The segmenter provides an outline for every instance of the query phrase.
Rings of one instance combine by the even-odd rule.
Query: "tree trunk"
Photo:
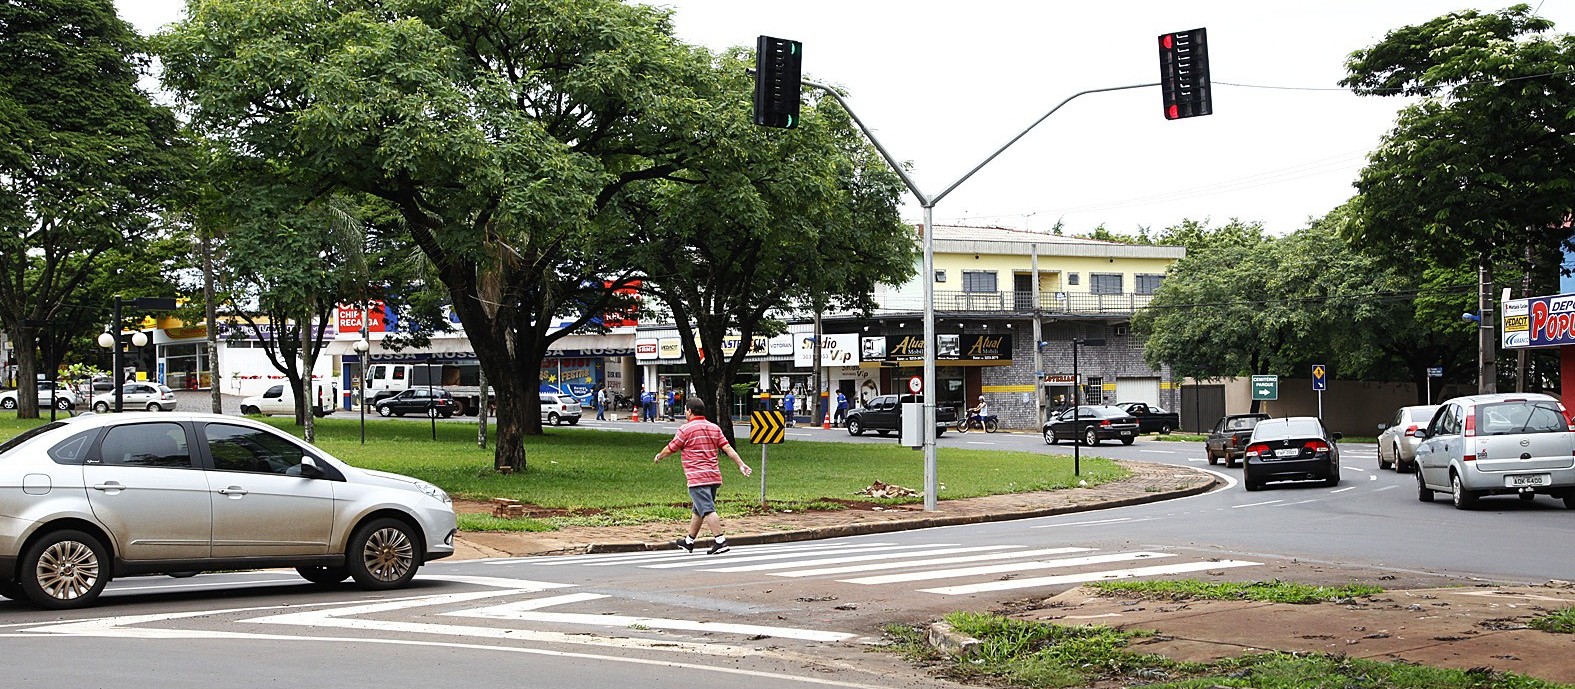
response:
[[[489,390],[487,378],[484,370],[479,373],[478,383],[479,387],[477,415],[478,419],[477,438],[477,447],[483,449],[487,448],[488,422]]]
[[[213,282],[212,239],[207,232],[203,232],[200,241],[201,247],[207,342],[207,368],[209,376],[211,411],[216,414],[223,414],[222,393],[219,372],[217,309]]]
[[[497,429],[495,441],[494,470],[505,473],[519,473],[525,471],[527,466],[524,439],[529,420],[535,419],[539,429],[539,396],[531,389],[527,389],[527,382],[518,378],[506,378],[498,381]]]
[[[309,443],[315,443],[315,417],[313,413],[315,405],[315,383],[313,375],[315,360],[313,344],[314,331],[310,322],[315,309],[309,307],[306,311],[305,321],[299,325],[301,338],[301,363],[305,389],[297,396],[297,415],[304,428],[303,439]]]
[[[1484,256],[1479,265],[1479,287],[1478,294],[1479,302],[1478,345],[1479,349],[1478,378],[1479,394],[1497,393],[1496,353],[1497,343],[1495,336],[1494,319],[1493,283],[1491,268],[1488,261],[1488,257]]]
[[[18,372],[16,384],[18,405],[16,419],[39,419],[39,403],[36,384],[38,371],[37,342],[36,330],[24,325],[14,329],[15,340],[13,344],[13,351],[17,361]]]

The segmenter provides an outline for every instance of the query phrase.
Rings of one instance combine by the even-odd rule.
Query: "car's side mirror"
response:
[[[1413,433],[1413,437],[1419,439],[1426,439],[1429,435],[1428,429],[1424,428],[1419,428]]]
[[[324,472],[316,463],[315,459],[311,457],[303,457],[300,468],[300,475],[304,477],[317,479],[325,476]]]
[[[1339,432],[1334,432],[1332,435],[1333,440],[1338,441],[1344,438],[1343,433]]]
[[[1390,426],[1386,423],[1382,423],[1377,425],[1377,430],[1382,431],[1387,430]]]

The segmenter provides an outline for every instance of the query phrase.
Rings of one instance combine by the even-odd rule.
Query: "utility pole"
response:
[[[1484,255],[1479,263],[1479,307],[1478,311],[1479,377],[1479,394],[1497,393],[1495,364],[1497,343],[1494,335],[1494,318],[1493,285],[1487,261],[1488,257]]]
[[[1042,332],[1040,292],[1040,279],[1037,244],[1031,244],[1032,300],[1032,331],[1034,358],[1034,382],[1036,410],[1036,428],[1041,427],[1046,420],[1044,390],[1044,379],[1045,375],[1041,344],[1043,340]]]

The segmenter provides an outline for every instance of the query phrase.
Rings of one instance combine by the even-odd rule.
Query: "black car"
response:
[[[428,414],[428,416],[449,418],[459,411],[459,404],[448,391],[439,389],[422,388],[408,389],[396,395],[377,401],[375,407],[380,416],[402,416],[408,413]]]
[[[858,407],[848,411],[845,420],[845,426],[850,435],[861,435],[868,430],[873,430],[883,436],[901,429],[902,404],[907,403],[923,402],[923,395],[882,395],[870,399]],[[936,437],[942,436],[948,427],[955,423],[956,409],[950,406],[938,405],[936,409]]]
[[[1118,402],[1113,406],[1117,406],[1138,419],[1141,433],[1148,433],[1152,432],[1167,435],[1180,426],[1178,414],[1143,402]]]
[[[1042,430],[1044,441],[1048,444],[1055,444],[1063,440],[1077,440],[1087,445],[1096,445],[1103,440],[1118,440],[1124,444],[1131,445],[1139,433],[1139,425],[1137,419],[1119,408],[1112,406],[1080,406],[1059,413],[1044,424]]]
[[[1340,481],[1340,463],[1337,442],[1343,435],[1339,433],[1330,433],[1317,417],[1289,417],[1264,420],[1257,423],[1244,450],[1243,482],[1248,491],[1261,490],[1266,483],[1273,481],[1304,480],[1320,480],[1327,486],[1336,486]]]
[[[1209,465],[1217,464],[1222,457],[1225,461],[1227,467],[1236,467],[1238,459],[1242,456],[1248,439],[1259,422],[1270,418],[1268,414],[1256,413],[1228,415],[1221,418],[1212,429],[1204,442]]]

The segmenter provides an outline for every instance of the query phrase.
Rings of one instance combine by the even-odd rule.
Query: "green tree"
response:
[[[36,0],[0,4],[0,99],[0,326],[13,334],[20,379],[32,380],[39,371],[37,349],[40,326],[57,338],[73,328],[62,312],[112,249],[145,241],[154,234],[161,202],[177,178],[177,128],[172,114],[152,104],[136,83],[146,63],[143,43],[131,27],[117,18],[110,0]],[[38,418],[35,386],[22,384],[19,396],[21,418]]]
[[[636,182],[670,176],[686,158],[716,142],[695,126],[707,106],[693,91],[711,68],[704,54],[674,40],[668,11],[610,0],[445,0],[341,1],[192,0],[188,18],[160,37],[167,85],[186,102],[198,127],[248,156],[293,168],[313,188],[358,191],[388,202],[452,296],[454,308],[488,379],[499,391],[496,466],[525,469],[524,433],[539,432],[538,366],[550,344],[597,319],[617,300],[605,282],[623,276],[624,255],[588,241],[604,209],[621,190]]]
[[[1461,11],[1389,32],[1379,43],[1351,54],[1343,84],[1360,95],[1421,97],[1419,102],[1402,109],[1395,127],[1372,154],[1357,183],[1359,221],[1347,225],[1348,236],[1364,246],[1387,246],[1442,266],[1458,264],[1461,254],[1485,271],[1484,292],[1491,295],[1494,264],[1525,267],[1526,247],[1553,247],[1570,242],[1571,191],[1575,188],[1575,123],[1568,106],[1575,98],[1575,82],[1567,77],[1575,67],[1575,40],[1567,35],[1546,35],[1554,26],[1522,3],[1496,13]]]
[[[877,283],[900,284],[912,276],[918,255],[914,233],[901,222],[898,205],[904,187],[833,99],[826,98],[806,104],[797,130],[774,130],[753,126],[747,100],[726,95],[749,93],[748,55],[735,54],[719,60],[709,130],[719,143],[693,158],[679,174],[684,181],[663,181],[630,186],[616,203],[634,229],[632,250],[644,275],[643,290],[660,298],[677,325],[692,383],[731,440],[732,384],[755,335],[774,335],[784,330],[781,313],[818,306],[867,311],[874,306],[869,297]],[[737,349],[728,354],[722,342],[731,335],[739,337]]]

